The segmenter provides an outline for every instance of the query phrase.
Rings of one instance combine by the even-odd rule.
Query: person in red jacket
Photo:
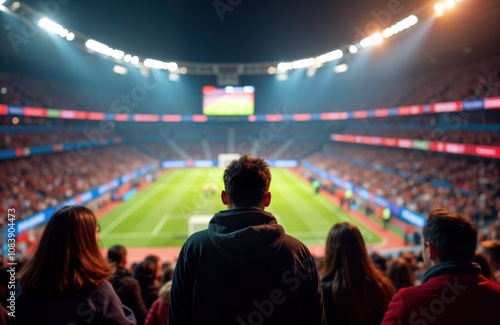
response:
[[[497,309],[500,304],[500,286],[484,277],[479,266],[472,262],[477,244],[478,231],[475,225],[468,219],[457,213],[440,208],[431,211],[423,230],[422,245],[423,260],[428,269],[424,275],[422,285],[400,289],[393,298],[383,319],[382,325],[395,324],[423,325],[460,324],[500,324],[500,314]]]

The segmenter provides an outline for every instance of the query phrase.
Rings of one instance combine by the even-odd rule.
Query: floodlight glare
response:
[[[173,72],[177,70],[178,66],[179,65],[175,62],[169,62],[167,65],[167,69],[171,72]]]
[[[7,0],[0,0],[0,5],[3,5],[6,1]]]
[[[116,59],[120,60],[124,57],[125,53],[123,51],[119,50],[116,50],[116,49],[112,51],[111,56]]]
[[[444,13],[445,9],[444,5],[441,3],[436,3],[434,7],[434,8],[436,15],[440,16]]]
[[[162,61],[151,59],[150,60],[149,58],[144,61],[144,66],[149,68],[162,69],[164,66],[164,62]]]
[[[278,71],[282,72],[286,71],[291,68],[291,63],[286,62],[282,62],[277,65],[277,67]]]
[[[131,60],[131,63],[135,65],[139,63],[139,57],[137,56],[133,56]]]
[[[347,71],[348,69],[348,65],[344,63],[345,64],[342,64],[335,66],[333,70],[334,70],[335,73],[342,73]]]
[[[96,41],[92,39],[90,39],[86,41],[85,46],[91,50],[105,55],[110,56],[113,50],[113,49],[102,43]]]
[[[343,57],[343,52],[339,49],[338,49],[331,52],[319,56],[320,61],[324,63],[327,62],[339,59]]]
[[[73,41],[75,37],[75,34],[71,32],[66,36],[66,40],[71,41]]]
[[[128,63],[129,62],[131,62],[132,56],[130,54],[126,54],[123,59],[124,61]]]
[[[59,34],[60,36],[64,38],[68,36],[67,35],[69,34],[69,31],[66,29],[63,29]]]
[[[455,1],[453,0],[445,0],[444,3],[445,7],[448,9],[452,9],[455,5]]]
[[[353,54],[354,54],[358,52],[358,47],[355,45],[351,45],[349,48],[349,52]]]
[[[113,70],[116,74],[125,75],[127,74],[128,70],[126,67],[118,65],[114,65]]]
[[[60,25],[47,18],[41,18],[38,23],[39,26],[43,28],[52,33],[60,35],[63,31],[64,30],[63,26]]]
[[[293,61],[292,64],[292,68],[297,69],[302,68],[306,68],[311,66],[315,64],[315,59],[313,58],[306,58],[308,59],[304,59]]]
[[[269,67],[267,70],[268,74],[275,74],[276,72],[276,68],[274,67]]]

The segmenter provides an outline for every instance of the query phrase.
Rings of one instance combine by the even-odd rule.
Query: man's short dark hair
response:
[[[476,225],[465,217],[457,213],[443,208],[431,210],[426,223],[423,229],[423,237],[425,242],[430,242],[436,248],[436,252],[441,262],[452,261],[460,261],[468,263],[472,262],[477,244],[478,231]]]
[[[271,179],[271,175],[269,165],[261,158],[254,158],[248,155],[243,155],[237,160],[233,160],[226,168],[223,176],[226,194],[229,200],[237,207],[255,207],[260,205],[265,195],[269,190]]]
[[[125,260],[126,256],[126,250],[124,246],[120,245],[114,245],[108,249],[107,257],[109,261],[118,264],[120,264]]]

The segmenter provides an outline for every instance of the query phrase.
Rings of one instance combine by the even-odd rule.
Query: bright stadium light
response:
[[[320,61],[323,63],[324,63],[339,59],[343,57],[343,52],[339,49],[338,49],[331,52],[319,56]]]
[[[0,0],[0,5],[3,5],[6,1],[7,0]]]
[[[372,35],[367,37],[360,41],[360,45],[365,48],[368,47],[380,44],[383,42],[383,37],[381,33],[375,33]]]
[[[164,66],[164,62],[162,61],[151,59],[150,60],[149,58],[144,60],[144,66],[149,68],[162,69]]]
[[[358,52],[358,47],[355,45],[351,45],[349,48],[349,52],[353,54],[354,54]]]
[[[71,41],[73,41],[75,37],[75,34],[71,32],[70,31],[66,37],[66,40]]]
[[[398,22],[394,25],[385,29],[382,33],[383,38],[388,38],[404,30],[409,28],[414,25],[418,22],[418,18],[416,16],[412,15]]]
[[[124,52],[120,50],[114,49],[111,53],[111,57],[116,58],[114,59],[120,60],[124,57],[125,53]]]
[[[445,7],[448,9],[452,9],[455,5],[455,1],[453,0],[445,0],[444,3]]]
[[[139,63],[139,57],[137,56],[133,56],[130,62],[134,65],[135,65]]]
[[[315,59],[313,58],[306,58],[308,59],[304,59],[293,61],[292,64],[292,68],[295,69],[306,68],[311,66],[315,64]]]
[[[267,70],[268,74],[272,74],[271,75],[276,73],[276,68],[274,67],[269,67]]]
[[[39,26],[52,33],[56,34],[61,35],[65,29],[60,25],[47,18],[41,18],[38,23]]]
[[[131,62],[132,58],[133,57],[129,54],[126,54],[123,59],[124,61],[128,63]]]
[[[67,35],[69,34],[69,31],[66,29],[63,29],[59,34],[60,36],[64,38],[68,36]]]
[[[284,72],[290,69],[291,69],[291,63],[287,62],[282,62],[277,65],[277,68],[279,72]]]
[[[435,14],[438,16],[444,15],[443,14],[445,10],[445,6],[441,3],[436,3],[434,7]]]
[[[90,39],[86,41],[85,46],[89,49],[94,51],[108,56],[112,54],[113,49],[102,43],[96,41],[92,39]]]
[[[173,72],[177,70],[178,66],[179,65],[175,62],[169,62],[167,65],[167,69],[171,72]]]

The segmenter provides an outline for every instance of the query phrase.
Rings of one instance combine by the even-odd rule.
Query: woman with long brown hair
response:
[[[47,224],[38,246],[34,254],[24,267],[20,275],[18,291],[16,295],[16,323],[20,325],[45,324],[118,324],[123,325],[136,324],[133,313],[127,308],[123,306],[108,280],[112,274],[112,267],[102,256],[97,243],[98,239],[98,225],[95,215],[88,208],[81,206],[65,206],[54,213]]]
[[[365,244],[359,229],[353,224],[348,222],[342,222],[334,225],[329,232],[326,243],[324,265],[320,272],[324,297],[324,305],[327,324],[380,324],[394,292],[394,288],[390,282],[373,264],[367,252]]]

